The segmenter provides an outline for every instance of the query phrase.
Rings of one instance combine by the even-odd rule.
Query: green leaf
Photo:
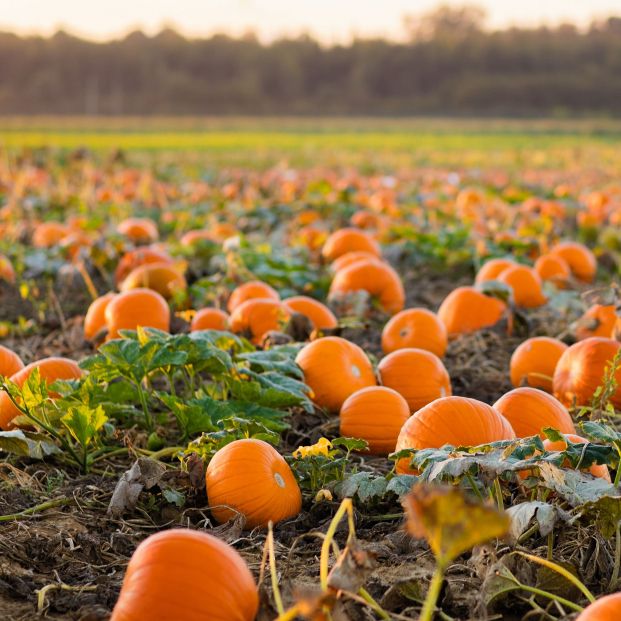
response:
[[[361,503],[365,503],[369,500],[376,498],[380,498],[386,493],[387,483],[385,477],[376,475],[369,472],[358,472],[347,477],[336,485],[335,491],[340,498],[352,497],[357,496]]]
[[[61,419],[62,424],[67,428],[74,439],[83,447],[87,447],[97,436],[99,432],[108,419],[101,405],[94,409],[84,405],[82,406],[72,407]]]
[[[36,459],[43,459],[48,456],[62,452],[59,447],[51,441],[50,437],[46,435],[20,430],[0,431],[0,450],[20,456]]]
[[[362,439],[346,437],[338,437],[331,441],[334,448],[335,447],[339,446],[348,451],[354,451],[359,452],[364,451],[368,449],[368,442]]]
[[[169,488],[163,490],[162,493],[167,502],[176,506],[180,508],[185,505],[186,499],[184,494],[174,489]]]
[[[395,475],[388,483],[386,489],[387,492],[391,492],[395,494],[400,498],[409,493],[414,485],[419,481],[419,477],[412,475],[404,474],[406,475]]]

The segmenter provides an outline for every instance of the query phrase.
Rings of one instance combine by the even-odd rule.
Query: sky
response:
[[[168,25],[190,36],[206,36],[218,31],[238,36],[252,30],[266,41],[284,34],[296,35],[304,32],[311,34],[328,43],[349,41],[355,36],[384,36],[398,38],[402,33],[402,19],[405,14],[421,14],[439,5],[438,0],[107,0],[103,2],[90,2],[86,0],[0,0],[0,29],[25,34],[50,34],[61,28],[80,36],[101,40],[117,37],[139,28],[152,35]],[[587,25],[593,18],[603,18],[614,14],[621,15],[621,0],[473,0],[475,4],[487,9],[489,27],[500,28],[510,25],[530,26],[543,24],[554,25],[564,22],[571,22],[581,26]],[[464,1],[445,0],[444,4],[463,6]]]

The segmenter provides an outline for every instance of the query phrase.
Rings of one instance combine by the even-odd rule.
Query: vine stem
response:
[[[444,579],[444,563],[438,563],[434,572],[425,600],[419,621],[432,621]]]
[[[279,617],[285,613],[278,583],[278,578],[276,564],[274,545],[273,524],[271,519],[268,524],[268,529],[267,542],[269,554],[269,562],[271,581],[275,604]]]
[[[74,500],[68,497],[60,497],[60,498],[49,500],[19,512],[0,516],[0,522],[10,521],[15,520],[32,515],[38,512],[52,508],[69,504]]]
[[[569,608],[575,611],[580,612],[584,610],[584,608],[566,599],[543,590],[520,583],[520,588],[528,592],[556,601],[560,604]]]

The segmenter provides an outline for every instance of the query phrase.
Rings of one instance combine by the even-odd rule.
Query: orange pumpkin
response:
[[[382,217],[378,214],[368,211],[362,210],[358,210],[350,217],[350,224],[354,227],[362,229],[378,229],[382,224]]]
[[[568,265],[571,271],[576,278],[584,282],[588,283],[592,282],[595,276],[597,268],[597,262],[595,256],[585,245],[578,242],[568,241],[557,243],[551,250],[551,253],[562,258]]]
[[[577,617],[575,621],[619,621],[621,618],[621,593],[615,593],[600,598],[585,608],[581,614]]]
[[[439,448],[447,444],[454,446],[475,446],[497,441],[514,439],[515,435],[508,421],[492,407],[478,400],[464,397],[450,396],[433,401],[411,416],[401,429],[396,446],[396,451],[407,449]],[[409,464],[409,458],[397,461],[396,471],[400,474],[412,473]]]
[[[610,483],[610,474],[608,468],[605,464],[592,464],[587,470],[593,477],[605,479]],[[566,450],[568,444],[562,440],[554,441],[547,439],[543,443],[544,449],[549,452],[562,451]],[[565,434],[567,439],[572,443],[581,444],[587,443],[588,440],[573,433]],[[562,465],[567,468],[571,466],[568,461]]]
[[[617,320],[616,309],[614,305],[607,305],[595,304],[590,307],[575,324],[575,333],[578,340],[583,340],[592,336],[611,337],[613,334]]]
[[[546,254],[539,257],[535,263],[534,270],[543,281],[550,281],[560,288],[565,288],[571,276],[571,271],[568,264],[562,257],[551,254]]]
[[[602,337],[590,337],[571,346],[564,352],[558,362],[553,379],[554,395],[566,406],[570,408],[574,403],[578,406],[589,405],[598,387],[603,383],[606,373],[619,349],[621,344],[611,339]],[[616,408],[621,407],[621,368],[615,372],[617,387],[610,400]]]
[[[148,218],[129,218],[122,221],[117,227],[117,232],[131,241],[136,244],[146,244],[155,242],[159,237],[157,226],[154,221]]]
[[[438,311],[438,317],[444,324],[450,338],[462,334],[476,331],[495,325],[508,315],[508,307],[502,300],[484,294],[473,287],[460,287],[453,290],[443,301]]]
[[[32,238],[32,246],[39,248],[49,248],[60,243],[61,241],[69,232],[67,226],[59,222],[51,221],[39,223],[34,231]]]
[[[10,349],[4,346],[0,345],[0,376],[8,377],[9,378],[19,371],[24,368],[24,363],[18,355]]]
[[[228,326],[229,315],[225,312],[219,309],[213,308],[205,308],[196,312],[192,320],[190,328],[192,332],[204,330],[216,330],[223,331],[227,330]]]
[[[410,415],[410,409],[405,399],[397,391],[381,386],[371,386],[357,391],[348,397],[343,404],[340,411],[340,435],[344,437],[352,437],[367,440],[369,453],[377,455],[386,454],[394,451],[398,435],[403,425]]]
[[[280,297],[277,291],[267,284],[261,281],[249,281],[235,288],[229,298],[227,308],[230,314],[239,306],[248,300],[257,298],[262,299],[271,299],[276,301],[280,301]]]
[[[165,299],[158,293],[150,289],[137,288],[118,294],[108,304],[105,310],[105,317],[108,330],[108,339],[119,338],[119,329],[134,330],[139,326],[155,328],[164,331],[168,331],[170,327],[170,309]]]
[[[165,298],[170,299],[187,288],[187,283],[179,268],[167,262],[162,262],[158,263],[148,263],[135,268],[127,276],[120,285],[120,290],[124,292],[140,288],[145,288],[154,290]]]
[[[525,308],[536,308],[545,304],[548,300],[543,293],[541,280],[538,274],[532,269],[524,265],[515,265],[506,269],[498,276],[497,280],[507,285],[512,289],[514,302],[517,306]]]
[[[448,339],[446,327],[435,313],[423,308],[410,308],[402,311],[393,316],[385,325],[382,332],[382,349],[385,355],[402,348],[417,348],[432,352],[439,357],[443,357],[446,351]]]
[[[212,515],[220,524],[240,514],[245,517],[245,528],[266,527],[270,520],[275,523],[297,516],[301,509],[302,498],[298,484],[287,462],[271,445],[261,440],[251,439],[235,440],[217,451],[208,466],[206,473],[206,490]]]
[[[365,251],[377,257],[381,257],[381,250],[376,240],[362,230],[355,228],[343,228],[336,231],[329,236],[322,248],[322,254],[323,258],[330,262],[349,252],[356,251]]]
[[[283,300],[283,305],[292,313],[298,313],[308,317],[315,330],[330,329],[336,328],[338,324],[336,317],[328,307],[315,299],[305,296],[295,296]]]
[[[521,438],[538,435],[543,439],[547,436],[541,431],[548,426],[566,434],[575,433],[575,428],[572,420],[566,408],[555,398],[549,394],[534,388],[523,387],[514,389],[501,397],[493,406],[499,412],[509,421],[517,437]]]
[[[34,369],[38,369],[41,377],[48,385],[58,380],[64,380],[77,379],[81,377],[82,371],[76,362],[67,358],[57,357],[51,357],[36,361],[20,369],[8,379],[21,388],[27,380]],[[6,392],[0,392],[0,428],[4,430],[13,428],[12,420],[21,414],[18,408],[13,404]]]
[[[449,374],[439,358],[431,352],[414,348],[404,348],[396,351],[386,356],[380,361],[378,368],[380,383],[384,386],[394,389],[406,399],[411,412],[415,412],[435,399],[452,395],[452,390]]]
[[[180,239],[180,244],[184,246],[193,246],[201,242],[208,241],[216,241],[216,240],[212,232],[208,229],[197,229],[186,232]]]
[[[12,264],[10,260],[4,255],[0,255],[0,278],[14,285],[16,279],[16,275]]]
[[[262,298],[249,299],[235,307],[229,318],[229,326],[232,332],[246,336],[255,344],[260,344],[267,332],[281,330],[290,317],[290,312],[280,301]]]
[[[303,372],[305,382],[312,390],[312,399],[318,406],[334,412],[339,411],[346,399],[355,392],[363,388],[376,385],[375,377],[371,363],[363,350],[356,345],[340,337],[324,337],[309,343],[301,349],[296,358],[296,362]]]
[[[171,529],[151,535],[138,546],[128,564],[120,594],[110,621],[168,621],[182,617],[186,621],[254,621],[259,607],[258,591],[254,579],[245,562],[238,552],[222,541],[207,533],[185,529]]]
[[[330,268],[334,274],[335,273],[345,268],[354,263],[364,260],[381,260],[371,253],[366,251],[353,251],[342,255],[330,264]]]
[[[519,387],[524,385],[545,390],[549,392],[553,390],[552,381],[557,363],[568,346],[560,340],[548,337],[533,337],[520,344],[513,353],[510,363],[510,374],[511,382],[514,387]]]
[[[405,302],[405,292],[400,277],[392,267],[385,263],[375,260],[360,260],[336,272],[330,287],[330,294],[350,292],[364,290],[377,300],[381,308],[386,312],[392,314],[396,313],[403,309]]]
[[[123,255],[119,262],[115,271],[115,282],[118,285],[136,268],[142,265],[153,263],[172,263],[172,259],[163,249],[153,246],[146,246],[129,251]]]
[[[108,304],[116,297],[115,293],[111,292],[99,297],[92,302],[88,309],[84,319],[84,336],[86,340],[91,340],[97,336],[106,326],[106,321],[105,314]]]
[[[503,271],[516,264],[513,260],[505,258],[494,258],[484,263],[476,274],[475,281],[476,284],[480,284],[487,281],[496,280]]]

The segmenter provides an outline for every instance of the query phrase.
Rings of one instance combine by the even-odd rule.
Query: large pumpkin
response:
[[[610,474],[608,468],[605,464],[593,464],[584,470],[588,471],[593,477],[605,479],[610,482]],[[544,449],[549,452],[564,451],[567,449],[567,443],[561,440],[557,441],[546,439],[543,443]],[[570,442],[578,444],[584,444],[588,442],[588,440],[571,432],[570,434],[566,434],[566,437]],[[567,468],[571,466],[568,461],[562,465]]]
[[[574,403],[578,406],[589,405],[598,387],[603,384],[606,373],[621,346],[619,342],[603,337],[590,337],[571,346],[566,350],[558,361],[553,380],[554,395],[565,405],[570,408]],[[617,387],[610,399],[615,407],[621,407],[621,368],[615,372]]]
[[[529,267],[524,265],[514,265],[504,270],[497,278],[498,281],[503,283],[510,287],[513,293],[513,298],[516,305],[525,308],[536,308],[545,304],[547,300],[543,293],[541,279],[537,273]]]
[[[217,538],[206,533],[184,529],[174,529],[157,533],[144,540],[134,552],[128,565],[119,597],[112,614],[111,621],[167,621],[181,618],[185,621],[254,621],[259,607],[258,591],[254,579],[245,562],[236,550]]]
[[[402,311],[393,316],[385,325],[382,332],[382,349],[385,355],[402,348],[417,348],[426,350],[431,352],[439,357],[443,357],[446,351],[448,338],[446,327],[435,313],[423,308],[410,308]]]
[[[411,412],[415,412],[435,399],[452,395],[451,383],[449,375],[441,360],[433,353],[421,349],[411,348],[405,348],[396,351],[384,357],[378,365],[379,378],[382,385],[393,389],[403,396],[407,402]]]
[[[568,265],[571,271],[576,278],[584,282],[588,283],[592,282],[595,276],[597,268],[597,262],[593,253],[585,246],[579,242],[565,241],[557,244],[551,249],[551,253],[562,258]]]
[[[397,442],[396,451],[407,449],[439,448],[447,444],[455,446],[475,446],[497,441],[514,439],[515,435],[508,421],[492,407],[480,401],[466,397],[452,396],[435,400],[421,409],[409,418],[401,429]],[[401,474],[410,473],[409,458],[397,461],[396,471]]]
[[[565,434],[575,433],[575,426],[566,408],[553,396],[538,389],[527,387],[513,389],[502,397],[492,406],[509,421],[517,437],[526,437],[538,435],[544,440],[545,436],[542,430],[547,427],[551,427]]]
[[[381,386],[371,386],[355,392],[346,399],[340,411],[340,435],[344,437],[352,437],[366,440],[370,454],[386,454],[394,451],[397,439],[402,426],[410,416],[410,409],[405,399],[397,391]]]
[[[123,281],[119,287],[122,292],[140,288],[146,288],[154,290],[165,298],[170,299],[187,288],[187,283],[180,269],[168,262],[161,262],[157,263],[147,263],[137,267],[132,270]]]
[[[585,608],[583,612],[577,617],[575,621],[619,621],[621,618],[621,593],[615,593],[603,597],[597,600]]]
[[[0,345],[0,376],[8,377],[9,378],[19,371],[24,368],[24,364],[18,354],[4,346]]]
[[[616,309],[614,305],[607,305],[595,304],[588,308],[585,312],[577,321],[575,325],[575,332],[577,340],[583,340],[587,338],[595,336],[606,337],[612,337],[617,320]]]
[[[295,296],[283,300],[283,305],[292,313],[298,313],[307,317],[316,330],[329,329],[336,328],[338,324],[336,317],[328,307],[317,300],[306,296]]]
[[[244,439],[234,441],[217,451],[208,466],[206,473],[206,489],[211,512],[215,519],[222,524],[240,513],[245,519],[245,528],[266,527],[270,520],[274,523],[297,516],[301,509],[302,498],[298,484],[287,462],[271,445],[261,440],[253,439]]]
[[[520,344],[513,353],[510,362],[510,376],[512,385],[516,388],[525,385],[535,388],[540,388],[549,392],[553,390],[552,381],[558,361],[568,346],[560,340],[549,337],[533,337]]]
[[[252,298],[235,307],[229,319],[229,325],[232,332],[246,336],[255,344],[261,344],[266,333],[273,331],[278,331],[282,329],[290,317],[290,312],[284,304],[277,300],[266,298]]]
[[[227,307],[230,314],[239,306],[243,303],[251,299],[269,299],[279,301],[280,299],[278,292],[269,285],[261,281],[249,281],[235,288],[229,298]]]
[[[379,244],[369,235],[360,229],[347,227],[337,230],[328,237],[322,248],[322,256],[328,261],[332,261],[349,252],[356,251],[365,251],[377,257],[381,256],[381,250]]]
[[[508,268],[516,264],[513,260],[505,258],[495,258],[489,260],[483,264],[477,273],[475,279],[475,283],[478,284],[488,281],[496,280],[501,273]]]
[[[372,366],[365,352],[358,346],[340,337],[324,337],[310,343],[301,349],[296,358],[296,362],[303,371],[305,383],[311,388],[313,401],[319,406],[333,412],[339,411],[345,400],[353,393],[363,388],[376,385],[375,377]]]
[[[155,328],[164,331],[168,331],[170,327],[170,309],[165,299],[158,293],[150,289],[137,288],[118,294],[108,303],[105,309],[105,316],[108,329],[108,338],[118,338],[120,329],[135,330],[138,326]]]

